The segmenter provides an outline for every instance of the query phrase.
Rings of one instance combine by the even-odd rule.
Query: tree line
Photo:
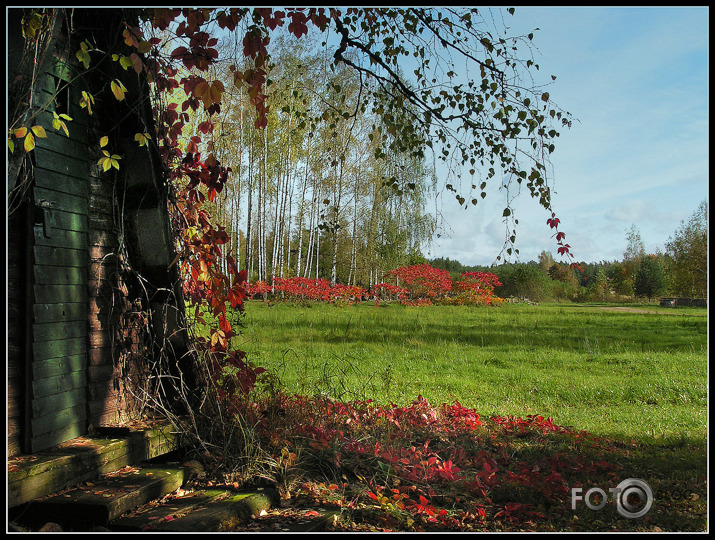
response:
[[[213,151],[222,164],[231,168],[232,179],[210,205],[214,217],[230,236],[228,246],[251,283],[298,277],[329,280],[331,284],[370,286],[380,282],[385,273],[400,266],[424,262],[420,249],[434,232],[435,220],[425,209],[425,202],[433,186],[434,177],[424,157],[419,158],[385,140],[395,137],[378,117],[361,107],[360,95],[368,83],[344,65],[334,65],[328,51],[307,38],[298,44],[277,39],[268,73],[270,82],[267,94],[272,103],[264,130],[255,130],[249,89],[234,87],[229,64],[244,61],[242,50],[229,42],[223,42],[223,62],[216,63],[211,77],[224,82],[222,113],[211,119],[197,111],[192,119],[198,131],[213,132]],[[194,150],[191,139],[184,140],[188,150]]]
[[[429,261],[433,267],[447,270],[454,276],[470,271],[488,271],[498,275],[501,285],[494,290],[496,295],[505,298],[510,297],[527,298],[534,301],[568,301],[587,302],[620,301],[639,298],[651,299],[662,296],[668,296],[707,299],[708,249],[708,201],[703,201],[689,219],[682,222],[680,226],[666,242],[664,252],[659,250],[652,254],[647,254],[636,224],[626,231],[626,244],[622,260],[579,263],[580,269],[573,268],[569,265],[556,262],[550,252],[542,251],[537,260],[524,263],[508,263],[496,266],[465,266],[458,261],[447,258],[434,258]]]

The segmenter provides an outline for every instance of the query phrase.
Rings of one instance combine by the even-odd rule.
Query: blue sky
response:
[[[555,195],[552,202],[576,261],[620,260],[626,245],[626,231],[633,223],[638,227],[647,252],[664,251],[666,241],[708,195],[709,152],[708,8],[622,8],[614,7],[574,8],[518,7],[514,15],[505,19],[513,34],[533,32],[539,73],[547,81],[553,73],[558,78],[547,88],[554,102],[577,118],[571,129],[562,129],[552,158]],[[445,196],[437,206],[446,221],[445,229],[427,250],[429,257],[448,257],[466,264],[492,264],[504,243],[504,227],[502,223],[503,195],[492,191],[483,204],[462,211],[452,197]],[[546,223],[548,213],[524,192],[516,202],[518,260],[536,260],[543,249],[557,257],[557,246]]]

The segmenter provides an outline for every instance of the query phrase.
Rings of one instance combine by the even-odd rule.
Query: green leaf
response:
[[[132,66],[132,62],[130,58],[125,56],[122,56],[119,60],[120,66],[125,70]]]

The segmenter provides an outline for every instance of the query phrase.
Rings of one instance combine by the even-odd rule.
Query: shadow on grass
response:
[[[583,486],[582,496],[590,487],[599,487],[608,493],[608,489],[627,479],[637,479],[646,482],[652,491],[653,501],[651,509],[643,517],[629,518],[620,515],[611,503],[601,510],[591,510],[583,502],[579,502],[570,525],[573,530],[664,531],[705,531],[707,527],[707,446],[704,440],[680,438],[672,441],[644,440],[640,441],[611,439],[617,451],[609,452],[606,457],[595,453],[593,459],[604,458],[619,465],[618,482],[611,481],[599,486]]]

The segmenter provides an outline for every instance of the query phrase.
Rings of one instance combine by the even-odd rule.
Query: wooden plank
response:
[[[88,217],[86,213],[81,213],[56,209],[52,209],[45,212],[45,224],[50,226],[54,230],[62,230],[83,232],[87,232],[88,228]]]
[[[87,183],[85,178],[77,177],[70,174],[64,174],[49,170],[38,165],[34,170],[35,185],[39,188],[62,193],[86,199],[89,195]]]
[[[35,148],[34,152],[37,166],[53,171],[80,178],[87,178],[89,174],[89,165],[86,159],[69,156],[43,148]]]
[[[41,360],[35,359],[32,365],[33,376],[38,379],[42,379],[73,372],[85,370],[87,366],[87,358],[86,353]]]
[[[47,246],[34,246],[34,257],[37,264],[41,264],[54,266],[55,265],[65,267],[85,267],[88,263],[88,254],[86,250],[82,249],[75,249],[55,248]]]
[[[36,452],[53,446],[74,438],[84,435],[86,432],[85,419],[77,423],[64,427],[58,429],[51,432],[45,433],[31,439],[31,451]]]
[[[46,341],[34,343],[32,347],[35,361],[46,360],[53,358],[59,358],[67,356],[77,356],[85,352],[86,344],[86,339],[82,337],[63,340]]]
[[[87,249],[87,232],[69,231],[51,228],[46,229],[41,225],[35,225],[33,229],[34,233],[35,245],[47,246],[55,248],[81,249]]]
[[[76,286],[62,285],[42,285],[35,287],[35,299],[38,304],[53,303],[87,303],[88,291],[86,286],[80,285]]]
[[[73,445],[71,440],[52,452],[38,454],[34,460],[23,460],[13,464],[13,470],[8,470],[7,481],[7,507],[12,508],[29,501],[78,485],[82,482],[95,478],[101,474],[112,472],[126,465],[131,465],[155,457],[152,445],[147,442],[158,428],[147,432],[133,433],[127,437],[120,439],[95,438],[91,439],[84,438],[80,440],[78,445]],[[172,450],[178,447],[178,438],[164,431],[161,440],[169,439],[174,445],[165,451]],[[176,431],[170,425],[168,431]]]
[[[86,149],[91,142],[89,138],[89,114],[79,104],[82,89],[73,84],[68,87],[65,83],[60,83],[60,92],[56,93],[56,84],[46,82],[44,90],[36,95],[41,103],[47,104],[46,110],[40,113],[36,122],[46,127],[47,134],[51,132],[60,137],[66,138],[84,144]],[[66,125],[68,134],[60,127],[58,131],[51,127],[54,117],[52,113],[59,110],[73,119],[60,118]]]
[[[85,404],[82,404],[77,406],[62,410],[49,415],[37,418],[33,418],[32,423],[32,434],[36,437],[45,433],[50,433],[58,429],[80,423],[86,423],[87,413]]]
[[[46,129],[46,133],[47,137],[35,139],[36,143],[36,149],[39,148],[56,152],[69,156],[90,156],[89,148],[86,141],[76,140],[77,132],[86,131],[83,127],[72,131],[71,137],[67,137],[62,130],[61,134],[51,129]],[[41,115],[40,124],[49,127],[52,122],[52,115],[48,113]],[[66,122],[69,131],[71,123]],[[76,124],[71,127],[78,127]]]
[[[86,383],[86,375],[85,371],[76,371],[47,378],[33,380],[32,386],[33,388],[33,398],[37,399],[56,394],[83,387]]]
[[[34,316],[34,322],[38,324],[50,322],[62,322],[84,320],[88,317],[87,304],[83,302],[81,303],[36,304],[33,306]]]
[[[87,282],[87,273],[88,271],[86,267],[55,267],[36,264],[33,269],[35,280],[35,284],[45,284],[58,285],[65,284],[74,285]]]
[[[37,418],[48,415],[56,414],[59,411],[70,408],[79,406],[85,404],[85,388],[79,388],[33,400],[32,405],[32,417]]]
[[[74,322],[56,323],[51,323],[35,324],[33,327],[33,336],[35,342],[58,340],[83,337],[87,335],[87,325],[85,321],[72,321]],[[58,286],[57,288],[78,289],[77,287],[62,287]]]
[[[62,210],[85,214],[87,213],[88,205],[88,196],[76,195],[45,188],[35,187],[33,191],[35,202],[40,203],[45,201],[49,201],[52,209]]]
[[[67,524],[75,523],[79,524],[94,523],[105,526],[112,520],[132,509],[164,496],[179,488],[184,480],[184,468],[165,468],[151,467],[126,472],[98,479],[93,483],[95,487],[91,490],[74,489],[62,494],[57,494],[34,503],[30,512],[35,516],[42,515],[43,519],[58,521]],[[112,497],[105,497],[106,492],[114,493]]]

